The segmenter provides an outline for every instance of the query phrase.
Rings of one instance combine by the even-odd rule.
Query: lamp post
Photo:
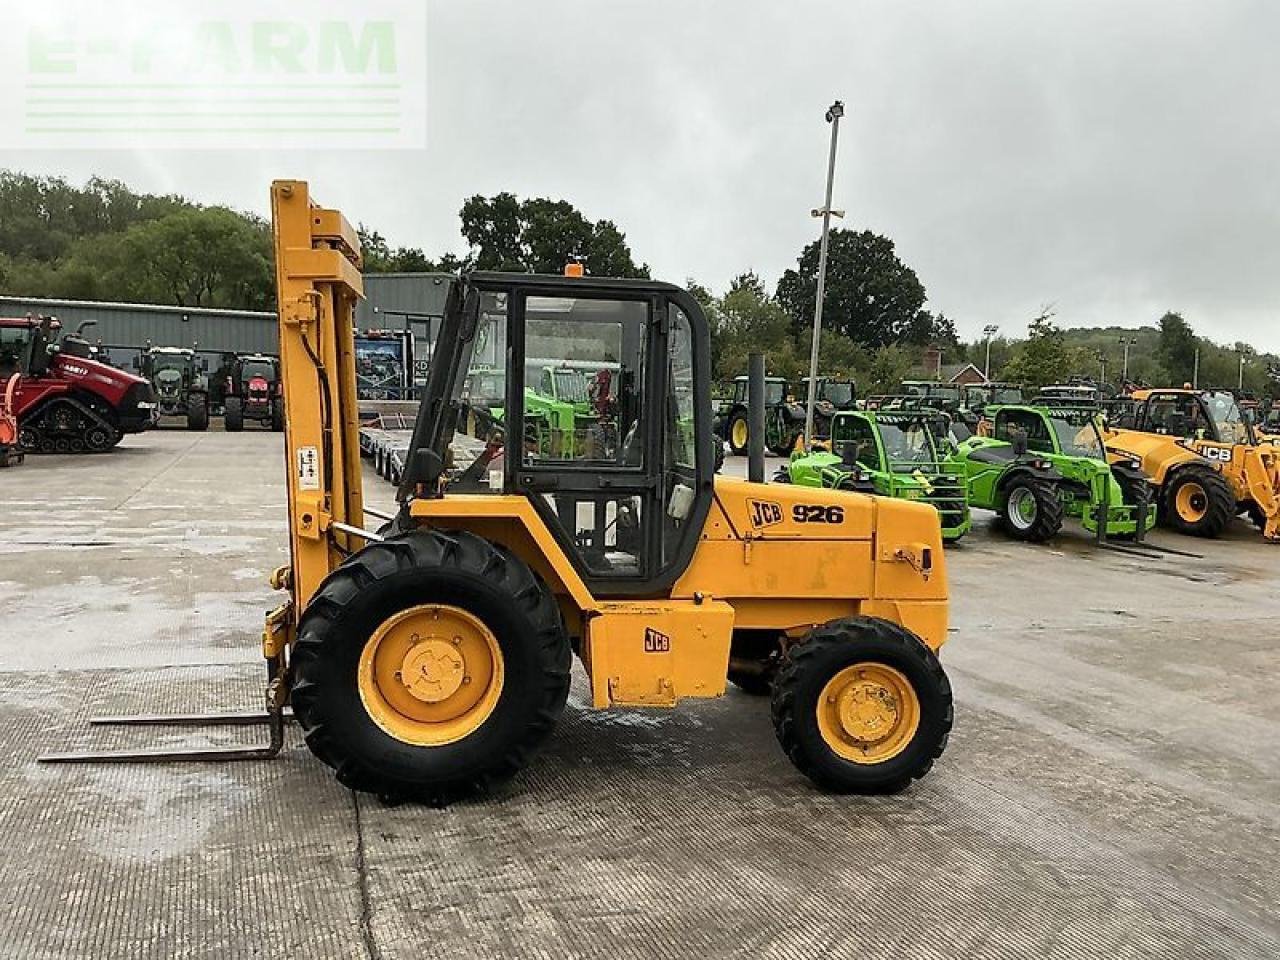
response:
[[[1129,352],[1131,346],[1135,346],[1138,342],[1136,337],[1121,337],[1119,341],[1123,349],[1123,366],[1122,379],[1128,381],[1128,374]]]
[[[837,99],[827,111],[825,117],[831,128],[831,133],[824,207],[812,211],[813,216],[822,218],[822,231],[820,245],[816,297],[811,348],[804,437],[806,449],[812,449],[814,413],[816,399],[821,323],[824,303],[830,222],[832,215],[843,217],[843,211],[833,211],[831,207],[838,137],[839,122],[844,114],[843,103]]]
[[[985,349],[984,379],[988,382],[991,382],[990,369],[991,341],[993,336],[998,332],[998,325],[990,324],[983,327],[983,332],[986,340]]]
[[[1242,351],[1239,357],[1238,386],[1238,391],[1243,391],[1243,372],[1248,359],[1248,354]]]

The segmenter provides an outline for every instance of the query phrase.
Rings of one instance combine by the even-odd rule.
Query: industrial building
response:
[[[94,325],[85,328],[84,337],[101,348],[103,358],[117,366],[128,368],[145,345],[194,347],[210,359],[210,370],[218,366],[217,356],[232,353],[277,353],[276,313],[266,312],[185,307],[164,305],[0,296],[0,316],[50,315],[58,317],[66,331],[74,331],[88,321]],[[379,361],[368,365],[401,381],[397,384],[381,383],[382,396],[396,397],[424,380],[438,321],[443,311],[450,275],[431,273],[366,274],[365,299],[357,309],[357,330],[393,333],[381,340],[358,340],[357,351],[373,348]]]

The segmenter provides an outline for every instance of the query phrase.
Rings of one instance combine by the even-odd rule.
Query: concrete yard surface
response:
[[[1202,542],[1158,532],[1154,541],[1202,556],[1145,558],[1094,549],[1077,525],[1046,547],[1009,542],[980,513],[973,533],[947,553],[953,603],[951,640],[941,655],[957,695],[951,745],[929,776],[901,795],[871,798],[824,796],[790,766],[774,739],[767,702],[737,692],[668,712],[591,712],[579,665],[569,706],[546,750],[501,794],[440,810],[412,805],[389,807],[341,788],[290,728],[284,754],[270,762],[111,766],[38,766],[38,753],[69,748],[254,743],[263,730],[90,729],[87,718],[110,713],[252,709],[261,703],[264,674],[258,645],[263,613],[278,602],[265,578],[287,558],[282,436],[250,428],[238,435],[164,430],[129,438],[109,456],[36,457],[0,476],[0,958],[749,958],[1280,957],[1280,658],[1274,637],[1280,609],[1280,553],[1242,521],[1223,542]],[[366,471],[370,503],[388,505],[391,487]]]

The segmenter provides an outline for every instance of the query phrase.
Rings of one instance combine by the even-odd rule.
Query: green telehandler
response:
[[[1130,537],[1154,525],[1155,511],[1149,479],[1136,463],[1120,461],[1108,464],[1099,428],[1097,407],[988,406],[992,436],[972,436],[957,445],[946,462],[966,479],[970,506],[996,511],[1009,535],[1030,542],[1043,542],[1055,536],[1068,516],[1079,519],[1088,532],[1097,534],[1100,522],[1107,537]]]

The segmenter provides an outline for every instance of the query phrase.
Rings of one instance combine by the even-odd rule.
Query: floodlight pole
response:
[[[984,327],[983,331],[986,337],[985,364],[983,372],[984,378],[988,383],[991,382],[990,371],[991,340],[995,333],[998,332],[998,325],[990,324]]]
[[[827,112],[826,119],[831,125],[831,134],[825,200],[821,213],[823,223],[820,245],[815,308],[810,358],[804,438],[806,450],[812,450],[814,414],[816,400],[820,335],[824,301],[833,186],[837,147],[839,122],[844,113],[843,102],[836,100]]]

